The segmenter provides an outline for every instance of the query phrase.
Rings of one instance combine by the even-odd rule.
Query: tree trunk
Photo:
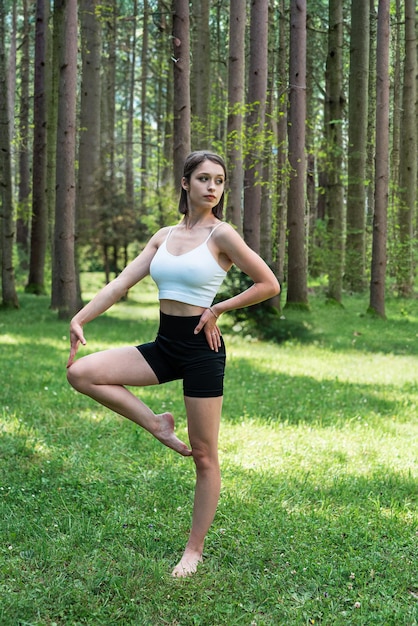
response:
[[[118,20],[118,10],[115,0],[106,0],[105,9],[106,20],[103,25],[104,30],[102,51],[103,65],[103,70],[101,96],[101,182],[99,195],[101,207],[100,216],[100,227],[98,241],[102,249],[106,283],[110,282],[110,265],[108,257],[108,251],[112,241],[112,235],[111,218],[114,201],[117,196],[116,181],[116,159],[115,138],[116,108],[115,104],[116,96],[116,64],[118,32],[117,28]]]
[[[417,54],[415,18],[416,4],[415,0],[405,0],[404,6],[405,14],[405,54],[402,99],[402,113],[400,145],[399,214],[399,232],[397,274],[397,283],[399,294],[404,297],[410,297],[413,292],[414,278],[413,255],[413,240],[414,220],[417,197],[417,139],[416,96]]]
[[[251,0],[250,37],[250,54],[247,103],[248,111],[246,126],[246,152],[245,163],[243,232],[246,243],[259,254],[260,248],[260,226],[262,165],[264,142],[264,129],[267,89],[267,62],[268,40],[268,0]]]
[[[262,178],[263,182],[261,194],[260,221],[260,254],[269,266],[272,267],[273,261],[273,192],[273,187],[270,182],[274,180],[274,165],[273,160],[274,150],[273,99],[275,76],[273,63],[267,67],[267,91],[265,117],[265,144],[263,156],[262,171]],[[276,29],[274,27],[274,16],[272,7],[270,5],[268,23],[271,27],[268,30],[268,58],[274,58]]]
[[[54,249],[55,261],[54,268],[57,273],[57,280],[53,283],[58,287],[57,302],[59,319],[69,319],[76,313],[78,306],[75,258],[75,158],[76,112],[77,63],[77,0],[55,0],[54,10],[58,11],[64,24],[62,43],[60,48],[57,145],[56,192],[56,204],[54,242]]]
[[[288,153],[289,163],[291,168],[288,192],[287,224],[288,236],[288,281],[286,306],[294,305],[308,307],[307,282],[307,264],[305,244],[305,191],[306,171],[305,148],[306,96],[306,0],[291,0],[289,79]]]
[[[209,0],[192,0],[191,5],[193,20],[192,39],[191,43],[192,47],[191,80],[191,116],[193,132],[192,137],[192,149],[205,149],[211,145],[210,114],[210,102],[211,70],[209,16]]]
[[[27,258],[29,251],[29,228],[31,207],[30,206],[30,199],[31,187],[30,183],[29,132],[29,117],[30,105],[29,101],[30,77],[30,30],[27,0],[23,0],[23,21],[21,55],[21,85],[19,119],[20,134],[19,153],[19,181],[18,206],[16,228],[16,240],[21,258],[19,264],[27,270]]]
[[[101,83],[101,24],[98,14],[98,0],[80,0],[80,11],[82,72],[80,108],[78,169],[77,190],[77,241],[82,244],[88,243],[97,227],[99,210],[97,196],[101,158],[100,153]]]
[[[129,73],[128,96],[128,106],[126,130],[125,170],[125,199],[128,211],[133,211],[134,207],[134,185],[133,162],[133,151],[134,139],[133,135],[134,115],[135,87],[136,62],[137,26],[137,17],[138,5],[137,0],[134,0],[132,23],[132,31],[128,38],[127,47],[130,51],[129,65],[130,69]]]
[[[149,15],[148,0],[143,0],[143,18],[142,37],[141,60],[141,129],[140,133],[141,139],[141,154],[140,183],[140,213],[145,214],[145,206],[147,186],[147,164],[148,160],[147,139],[147,126],[146,122],[147,118],[147,77],[148,57],[149,53],[148,46],[148,25]]]
[[[190,99],[190,53],[189,30],[189,0],[173,0],[172,8],[173,16],[173,61],[174,83],[173,120],[174,124],[173,131],[173,152],[174,178],[176,190],[180,190],[180,186],[184,162],[191,149],[190,124],[191,120]]]
[[[287,85],[288,81],[286,59],[287,41],[285,23],[285,0],[280,0],[279,35],[278,64],[278,93],[277,146],[277,206],[276,213],[277,235],[277,256],[275,266],[276,275],[281,283],[284,283],[285,271],[286,230],[287,182]]]
[[[343,38],[343,8],[340,0],[330,0],[329,7],[328,51],[326,69],[325,125],[328,151],[328,184],[326,192],[328,227],[328,252],[327,256],[328,276],[328,298],[332,301],[341,303],[344,260],[344,191],[342,179],[343,159],[342,141],[343,107],[344,102],[342,73],[343,65],[342,60]]]
[[[390,181],[389,185],[390,191],[390,197],[389,206],[391,206],[394,215],[398,209],[400,152],[401,116],[402,102],[402,73],[401,69],[402,65],[401,56],[403,56],[402,47],[402,21],[401,0],[396,0],[395,18],[395,22],[391,39],[391,44],[394,50],[393,54],[394,60],[393,68],[392,91],[392,131],[390,161]],[[395,257],[394,251],[398,237],[397,230],[397,219],[391,219],[388,223],[388,255],[392,255]]]
[[[33,194],[31,240],[29,276],[26,291],[30,293],[41,294],[46,294],[44,275],[46,254],[48,239],[48,213],[47,190],[47,114],[47,104],[46,81],[48,29],[49,3],[45,0],[37,0],[36,15],[35,50],[34,105],[34,131],[33,154]]]
[[[245,0],[231,0],[230,7],[229,38],[228,79],[228,109],[227,132],[227,151],[229,182],[229,191],[227,200],[226,219],[237,227],[238,232],[242,235],[242,193],[244,176],[243,167],[243,151],[242,142],[243,114],[245,87],[245,40],[246,6]]]
[[[370,298],[369,311],[385,318],[385,296],[387,225],[388,188],[389,178],[389,46],[390,20],[390,0],[379,0],[378,11],[377,41],[376,94],[376,132],[375,181],[375,201],[374,206]]]
[[[4,4],[0,2],[0,203],[0,236],[1,258],[2,300],[2,305],[6,307],[18,308],[19,304],[16,291],[13,261],[14,221],[11,158],[11,128],[12,120],[8,103],[8,77],[6,57]]]
[[[365,255],[366,243],[365,239],[366,191],[367,129],[369,61],[369,4],[363,0],[352,0],[351,11],[350,75],[349,82],[349,119],[348,142],[348,175],[347,198],[347,225],[345,278],[347,286],[352,290],[358,292],[363,290],[365,286]]]
[[[369,22],[370,30],[369,76],[368,119],[367,142],[367,161],[366,166],[367,180],[371,181],[367,188],[367,209],[366,222],[368,227],[372,227],[374,211],[375,189],[373,182],[375,173],[375,145],[376,129],[375,125],[376,115],[376,69],[377,63],[376,52],[377,30],[377,9],[375,6],[375,0],[369,0],[370,16]]]

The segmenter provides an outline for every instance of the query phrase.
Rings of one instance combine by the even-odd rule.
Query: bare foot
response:
[[[201,553],[186,549],[185,553],[180,561],[172,571],[172,576],[181,578],[189,576],[196,573],[198,565],[203,562]]]
[[[156,429],[153,435],[163,444],[184,456],[191,456],[192,452],[185,443],[180,440],[174,433],[174,419],[171,413],[167,412],[156,416],[157,420],[158,420]]]

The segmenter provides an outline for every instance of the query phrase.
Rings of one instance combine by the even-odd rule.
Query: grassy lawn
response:
[[[311,625],[412,626],[418,624],[418,514],[417,510],[418,442],[418,309],[416,301],[388,301],[387,321],[366,317],[367,299],[346,295],[343,309],[325,306],[323,294],[311,295],[312,312],[287,312],[282,324],[292,329],[286,342],[264,343],[240,331],[226,315],[221,322],[228,350],[225,402],[220,442],[223,484],[218,512],[207,539],[204,563],[193,578],[175,581],[169,574],[181,555],[189,529],[194,483],[193,462],[163,447],[143,431],[71,390],[64,377],[68,350],[68,328],[48,309],[49,298],[21,296],[21,311],[0,311],[0,435],[0,625],[120,625],[145,626],[274,626]],[[86,327],[87,351],[147,341],[155,335],[158,315],[153,287],[148,282],[132,291],[129,299]],[[185,438],[186,429],[180,382],[140,391],[142,398],[158,412],[162,406],[177,416],[177,434]],[[85,279],[85,294],[89,297],[97,287]]]

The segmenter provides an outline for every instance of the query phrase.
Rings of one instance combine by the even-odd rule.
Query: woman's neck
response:
[[[212,226],[215,222],[215,218],[212,213],[207,216],[203,216],[185,215],[181,223],[187,230],[191,230],[196,228]]]

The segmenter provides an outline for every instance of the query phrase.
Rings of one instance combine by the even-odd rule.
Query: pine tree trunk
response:
[[[231,0],[230,7],[229,38],[228,79],[228,109],[227,132],[227,149],[229,184],[229,191],[227,200],[226,219],[237,227],[238,232],[242,235],[242,192],[244,175],[243,168],[243,150],[242,143],[243,115],[245,84],[245,35],[246,13],[244,0]]]
[[[145,215],[145,206],[147,186],[147,166],[148,158],[146,125],[147,115],[147,79],[148,57],[149,53],[148,46],[148,25],[149,15],[148,0],[143,0],[143,17],[142,36],[141,59],[141,129],[140,133],[141,149],[140,190],[140,211]]]
[[[35,52],[34,103],[34,131],[33,154],[33,188],[30,265],[26,291],[31,293],[40,294],[46,293],[44,274],[48,237],[47,169],[47,114],[47,104],[46,81],[48,29],[49,3],[45,0],[37,0],[36,13]]]
[[[306,0],[291,0],[289,79],[288,155],[291,169],[288,192],[287,219],[288,241],[288,277],[286,306],[292,305],[303,306],[308,306],[307,283],[307,264],[305,244],[305,188],[306,174],[305,151],[306,97]]]
[[[275,265],[276,274],[280,282],[283,283],[285,274],[286,227],[287,187],[287,89],[288,81],[286,59],[287,42],[285,22],[285,0],[280,0],[279,33],[278,68],[277,72],[278,76],[279,92],[277,129],[277,206],[276,213],[277,235],[277,257]]]
[[[349,121],[348,144],[348,176],[347,199],[347,226],[345,276],[347,286],[354,291],[362,291],[365,286],[365,245],[366,190],[367,130],[369,59],[369,8],[367,3],[362,0],[352,0],[351,11],[350,75],[349,82]]]
[[[211,59],[209,17],[209,0],[192,0],[191,7],[194,22],[193,24],[191,44],[192,48],[191,81],[191,115],[193,132],[192,137],[192,149],[205,149],[211,145],[210,112]]]
[[[268,40],[268,0],[251,0],[250,36],[250,53],[247,106],[249,111],[246,122],[246,147],[244,189],[244,207],[243,230],[245,242],[256,252],[260,253],[260,222],[261,200],[262,165],[264,142],[264,128],[267,92],[267,62]]]
[[[23,21],[21,55],[21,85],[19,119],[19,132],[20,136],[19,153],[19,190],[18,197],[19,201],[18,206],[16,228],[16,240],[21,257],[20,261],[21,267],[27,268],[27,258],[29,251],[29,228],[31,207],[30,206],[30,194],[31,190],[30,177],[30,165],[29,144],[30,140],[29,129],[29,117],[30,105],[29,101],[30,77],[30,30],[27,0],[23,0]]]
[[[328,184],[326,192],[327,215],[328,221],[328,249],[327,258],[328,280],[328,298],[340,304],[342,295],[342,283],[344,260],[344,191],[342,179],[343,152],[342,145],[343,101],[344,103],[342,74],[343,22],[343,8],[340,0],[329,0],[329,19],[328,50],[326,71],[325,124],[328,152],[327,156]]]
[[[55,260],[54,268],[57,273],[57,279],[54,283],[58,290],[56,300],[58,307],[59,319],[69,319],[76,313],[78,306],[75,258],[75,145],[76,129],[76,98],[77,76],[77,0],[56,0],[54,8],[59,14],[63,22],[63,36],[60,50],[59,73],[56,186],[56,210],[55,214],[54,251]]]
[[[90,241],[93,234],[97,228],[99,208],[97,202],[97,195],[101,157],[100,152],[101,84],[101,23],[97,13],[98,7],[98,0],[80,0],[80,9],[82,72],[80,107],[77,195],[77,239],[79,243],[84,244]]]
[[[12,120],[8,103],[8,76],[6,59],[4,3],[0,3],[0,173],[1,177],[0,192],[0,236],[1,258],[2,300],[2,305],[6,307],[18,308],[19,304],[16,289],[13,263],[14,221],[11,162],[11,144],[10,140]]]
[[[405,0],[404,6],[405,14],[405,55],[402,100],[402,113],[400,147],[399,207],[399,234],[397,272],[397,282],[399,294],[404,297],[410,297],[413,292],[414,279],[413,256],[413,238],[415,210],[417,198],[417,154],[416,101],[417,53],[415,19],[415,0]]]
[[[379,0],[378,13],[377,42],[376,95],[376,132],[375,183],[375,199],[373,223],[373,233],[369,311],[385,318],[385,287],[387,255],[386,251],[387,239],[387,217],[389,174],[389,72],[390,0]]]
[[[173,14],[173,56],[174,90],[173,112],[174,116],[173,137],[173,152],[174,178],[176,190],[180,190],[180,185],[184,162],[191,149],[190,125],[191,121],[190,98],[190,52],[189,29],[189,0],[173,0],[172,8]]]

